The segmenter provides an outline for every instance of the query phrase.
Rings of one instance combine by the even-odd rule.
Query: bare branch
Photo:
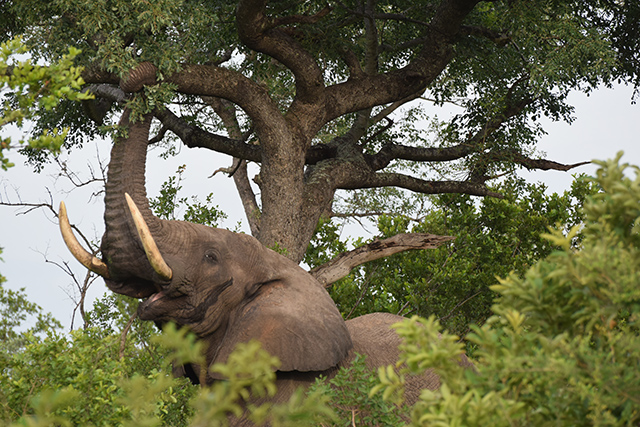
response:
[[[315,268],[308,272],[314,277],[325,287],[346,276],[350,273],[353,268],[364,263],[409,250],[428,249],[436,248],[446,242],[455,239],[454,237],[420,233],[412,233],[408,234],[399,234],[390,238],[382,240],[375,240],[368,244],[351,251],[343,253],[329,262]]]
[[[489,196],[502,198],[502,195],[490,190],[482,183],[467,181],[432,181],[420,179],[415,177],[397,173],[369,173],[354,177],[349,177],[337,187],[343,189],[374,188],[385,187],[395,187],[404,188],[419,193],[430,194],[459,193],[480,196]]]
[[[592,163],[589,161],[585,161],[577,163],[571,164],[562,164],[554,161],[543,159],[533,159],[523,156],[518,157],[513,160],[528,169],[550,170],[567,171],[580,166],[586,165]]]
[[[124,359],[124,353],[126,342],[126,338],[131,327],[133,323],[137,317],[137,312],[134,312],[130,317],[125,327],[121,333],[120,339],[119,356],[120,359]]]
[[[0,206],[8,206],[25,208],[25,210],[17,213],[17,215],[24,215],[38,209],[43,209],[47,210],[56,218],[58,218],[58,213],[54,205],[52,195],[48,188],[46,189],[49,193],[50,201],[48,202],[35,203],[19,202],[12,202],[0,200]],[[90,252],[94,255],[99,251],[83,233],[76,225],[72,224],[71,226],[75,232],[84,242],[86,247],[89,248]]]
[[[102,188],[106,180],[106,167],[102,162],[99,155],[96,156],[99,164],[100,175],[97,175],[90,163],[87,164],[89,171],[89,179],[81,179],[78,174],[68,168],[67,163],[56,157],[55,161],[60,169],[60,171],[57,176],[65,178],[76,188],[84,187],[93,184],[100,183]],[[95,196],[96,194],[91,195]]]
[[[544,159],[532,159],[514,150],[502,150],[498,151],[493,151],[488,153],[484,156],[487,161],[507,161],[511,163],[517,163],[528,169],[568,171],[574,168],[592,163],[589,161],[585,161],[572,164],[564,164],[550,160]]]
[[[252,188],[248,177],[247,164],[246,160],[240,159],[235,156],[232,165],[228,170],[229,176],[232,176],[242,203],[250,228],[252,235],[257,236],[260,229],[259,213],[260,211],[256,200],[256,196]],[[252,129],[244,136],[237,118],[235,105],[221,98],[203,97],[203,100],[211,106],[221,119],[229,135],[235,138],[240,138],[245,142],[251,134]]]
[[[398,216],[414,222],[420,222],[423,218],[417,218],[411,217],[401,213],[399,214],[396,212],[374,211],[364,212],[352,212],[348,213],[344,212],[333,212],[333,211],[329,213],[329,217],[335,218],[352,219],[373,217],[384,216]]]
[[[86,296],[89,288],[99,276],[88,270],[85,271],[84,277],[81,282],[72,269],[67,261],[57,262],[49,259],[46,253],[42,253],[45,262],[53,265],[59,268],[70,277],[79,295],[79,300],[76,294],[65,291],[68,296],[75,304],[72,314],[70,329],[73,331],[76,312],[78,310],[83,321],[83,329],[89,328],[89,325],[85,310],[85,306]]]

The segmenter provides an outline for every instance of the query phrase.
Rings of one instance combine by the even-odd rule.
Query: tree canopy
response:
[[[301,261],[320,218],[340,213],[343,206],[335,201],[336,190],[373,192],[397,188],[420,194],[458,193],[500,197],[486,185],[491,179],[513,171],[517,167],[566,170],[574,166],[539,158],[534,145],[543,131],[537,120],[543,115],[556,120],[571,120],[571,107],[565,100],[571,90],[587,90],[618,80],[638,82],[637,38],[633,32],[640,15],[634,2],[598,1],[502,1],[438,0],[422,2],[348,1],[344,2],[190,1],[53,1],[25,0],[2,7],[2,20],[14,20],[4,37],[20,33],[35,61],[54,62],[75,46],[83,52],[75,58],[88,89],[96,100],[64,103],[40,114],[37,129],[70,127],[65,146],[69,150],[106,131],[125,107],[139,114],[151,112],[157,120],[155,143],[207,148],[234,157],[229,170],[241,197],[252,233],[265,245],[282,249],[292,260]],[[427,106],[459,105],[461,112],[444,121],[425,114]],[[251,183],[246,164],[256,163],[260,170]],[[32,153],[34,161],[43,161],[42,153]]]
[[[79,51],[71,45],[67,54],[62,55],[56,62],[45,66],[33,64],[30,60],[19,60],[18,56],[27,52],[27,48],[21,43],[19,37],[5,41],[0,44],[0,91],[4,96],[4,101],[0,109],[0,129],[9,125],[23,126],[23,121],[33,119],[38,110],[51,110],[61,99],[76,100],[87,100],[93,98],[90,94],[78,92],[83,82],[80,76],[80,68],[73,66],[73,60]],[[28,143],[30,148],[35,150],[46,149],[56,154],[63,143],[67,133],[67,129],[54,128],[45,130],[36,137],[29,139]],[[3,137],[0,141],[0,168],[6,170],[13,165],[5,157],[3,152],[12,146],[12,137]],[[20,139],[18,143],[25,143],[24,139]]]

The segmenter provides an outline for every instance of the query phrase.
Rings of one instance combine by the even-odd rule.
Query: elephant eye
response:
[[[206,251],[204,255],[205,260],[209,261],[210,262],[217,262],[218,257],[214,251]]]

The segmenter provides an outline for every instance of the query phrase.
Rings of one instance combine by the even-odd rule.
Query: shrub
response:
[[[493,308],[494,315],[481,327],[475,327],[467,339],[477,345],[477,372],[461,372],[447,363],[448,358],[434,358],[434,349],[422,343],[437,340],[437,327],[424,328],[425,321],[417,319],[398,325],[398,331],[408,339],[403,357],[408,363],[406,374],[427,368],[420,361],[429,359],[443,376],[443,387],[437,391],[424,391],[412,411],[412,425],[518,426],[637,425],[640,421],[640,342],[638,322],[640,318],[640,226],[640,175],[635,167],[635,180],[624,175],[628,165],[619,165],[620,154],[610,162],[601,162],[595,180],[602,190],[588,199],[584,207],[584,226],[574,226],[568,233],[556,229],[545,237],[561,248],[530,268],[522,279],[513,274],[491,288],[501,296]],[[401,388],[403,378],[386,375],[382,369],[380,377],[386,384],[373,391]],[[459,346],[449,346],[449,358],[461,350]],[[444,342],[455,341],[455,337],[444,334]],[[579,236],[578,250],[572,246]],[[427,340],[424,331],[430,332]]]

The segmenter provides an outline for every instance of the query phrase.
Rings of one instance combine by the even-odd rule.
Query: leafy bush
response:
[[[243,400],[250,401],[272,395],[276,392],[274,367],[280,362],[262,350],[258,342],[243,343],[231,354],[226,364],[215,364],[210,369],[228,379],[209,386],[200,387],[192,386],[185,378],[172,378],[170,360],[201,363],[202,347],[191,334],[171,326],[163,334],[151,339],[152,343],[160,344],[163,349],[157,350],[128,348],[127,358],[119,358],[119,335],[92,329],[73,331],[69,336],[52,333],[43,339],[29,334],[24,348],[3,358],[0,367],[0,424],[15,426],[81,425],[86,426],[226,426],[230,416],[241,417],[244,413]],[[333,420],[333,413],[327,404],[328,398],[317,392],[305,396],[301,390],[287,402],[277,405],[269,403],[248,406],[248,417],[258,424],[268,421],[274,426],[293,426],[315,425],[316,419]],[[149,351],[156,351],[154,360],[143,363]]]
[[[461,350],[460,346],[450,346],[445,357],[434,357],[443,347],[436,350],[425,344],[437,340],[437,322],[414,319],[398,326],[398,332],[407,338],[404,359],[409,364],[404,373],[420,371],[433,363],[444,379],[439,391],[424,391],[412,411],[412,425],[518,426],[637,425],[640,421],[640,342],[638,322],[640,318],[640,272],[637,267],[640,261],[640,170],[635,168],[635,180],[624,175],[628,165],[619,165],[620,154],[614,161],[602,162],[595,181],[602,190],[588,199],[584,206],[584,226],[574,226],[567,234],[561,229],[544,236],[560,249],[530,268],[522,278],[513,274],[491,288],[501,295],[493,309],[494,315],[481,327],[475,326],[467,339],[477,345],[477,372],[462,373],[447,361]],[[385,385],[373,391],[402,389],[402,376],[392,377],[381,369],[380,376]],[[456,338],[444,333],[444,342],[455,342]],[[577,249],[573,247],[578,237],[580,242]]]
[[[349,427],[354,425],[361,426],[376,426],[380,425],[393,426],[403,424],[403,416],[407,416],[406,409],[384,401],[380,395],[369,396],[369,391],[378,383],[376,375],[365,364],[366,356],[357,355],[352,364],[339,370],[335,377],[330,380],[326,378],[319,378],[314,385],[310,388],[310,392],[318,391],[330,398],[330,403],[336,414],[335,420],[322,420],[322,426]]]
[[[43,339],[31,335],[23,350],[15,353],[3,364],[0,379],[0,420],[7,421],[20,419],[24,422],[29,419],[37,425],[45,425],[55,419],[63,419],[72,425],[114,426],[138,416],[141,411],[160,420],[175,422],[176,415],[181,413],[192,393],[191,386],[184,381],[171,379],[167,369],[153,369],[145,373],[132,371],[129,359],[118,358],[119,336],[115,335],[103,336],[95,330],[76,330],[67,335],[51,334]],[[146,392],[140,395],[140,389]],[[144,381],[144,387],[139,386]]]
[[[17,351],[24,346],[26,338],[29,335],[46,333],[48,331],[54,331],[62,328],[61,324],[48,313],[42,313],[42,309],[35,303],[28,301],[24,288],[17,291],[5,288],[2,284],[6,279],[0,274],[0,357],[4,357],[8,354]],[[28,318],[33,324],[28,328],[26,322]],[[0,247],[0,254],[3,252]],[[34,316],[35,320],[31,320]]]

